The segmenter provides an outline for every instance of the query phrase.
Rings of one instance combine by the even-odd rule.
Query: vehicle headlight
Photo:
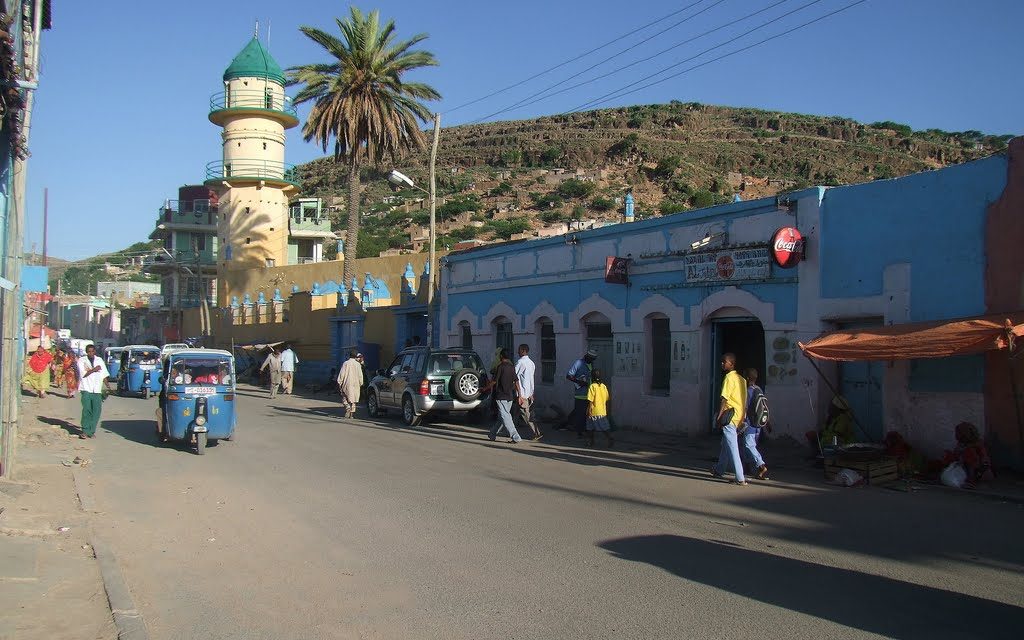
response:
[[[196,425],[201,426],[205,425],[207,421],[206,417],[202,415],[195,417],[195,421]]]

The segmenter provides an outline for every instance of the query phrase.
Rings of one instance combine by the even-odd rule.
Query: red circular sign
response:
[[[728,279],[732,277],[735,271],[735,265],[731,255],[723,255],[717,259],[716,265],[719,276],[724,279]]]
[[[783,268],[795,267],[801,260],[803,256],[804,240],[802,235],[795,227],[784,227],[777,230],[772,237],[772,255],[777,265]]]

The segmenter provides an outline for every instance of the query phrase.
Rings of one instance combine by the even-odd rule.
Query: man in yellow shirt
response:
[[[747,383],[736,370],[736,359],[733,353],[725,353],[720,364],[726,373],[722,386],[720,410],[717,415],[716,423],[722,430],[722,441],[719,460],[711,470],[712,476],[723,477],[731,460],[735,475],[734,484],[746,485],[738,444],[738,427],[744,422],[747,396]]]

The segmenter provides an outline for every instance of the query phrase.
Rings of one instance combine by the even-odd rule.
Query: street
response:
[[[1018,533],[1024,525],[1024,506],[929,487],[910,493],[871,487],[848,489],[823,484],[818,470],[778,469],[771,480],[740,487],[710,478],[708,456],[625,443],[613,450],[583,448],[566,432],[548,434],[541,442],[490,443],[482,429],[456,421],[407,429],[394,414],[378,420],[341,420],[337,396],[267,398],[263,390],[247,387],[239,390],[239,439],[210,447],[202,458],[182,448],[157,445],[153,433],[154,400],[111,397],[104,405],[104,422],[91,446],[91,485],[100,513],[93,516],[93,532],[112,547],[152,638],[686,638],[1017,637],[1024,618],[1024,552]],[[65,415],[77,424],[77,400],[57,400]]]

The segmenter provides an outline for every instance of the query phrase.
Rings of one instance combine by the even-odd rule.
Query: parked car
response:
[[[406,425],[415,426],[425,415],[436,412],[469,412],[481,407],[489,396],[482,391],[486,373],[480,357],[473,350],[458,348],[434,349],[426,347],[410,347],[400,352],[388,368],[378,370],[369,383],[367,391],[367,406],[370,417],[377,417],[389,409],[401,409],[402,418]]]
[[[187,343],[168,343],[161,348],[160,355],[161,362],[171,353],[178,351],[192,349]]]

